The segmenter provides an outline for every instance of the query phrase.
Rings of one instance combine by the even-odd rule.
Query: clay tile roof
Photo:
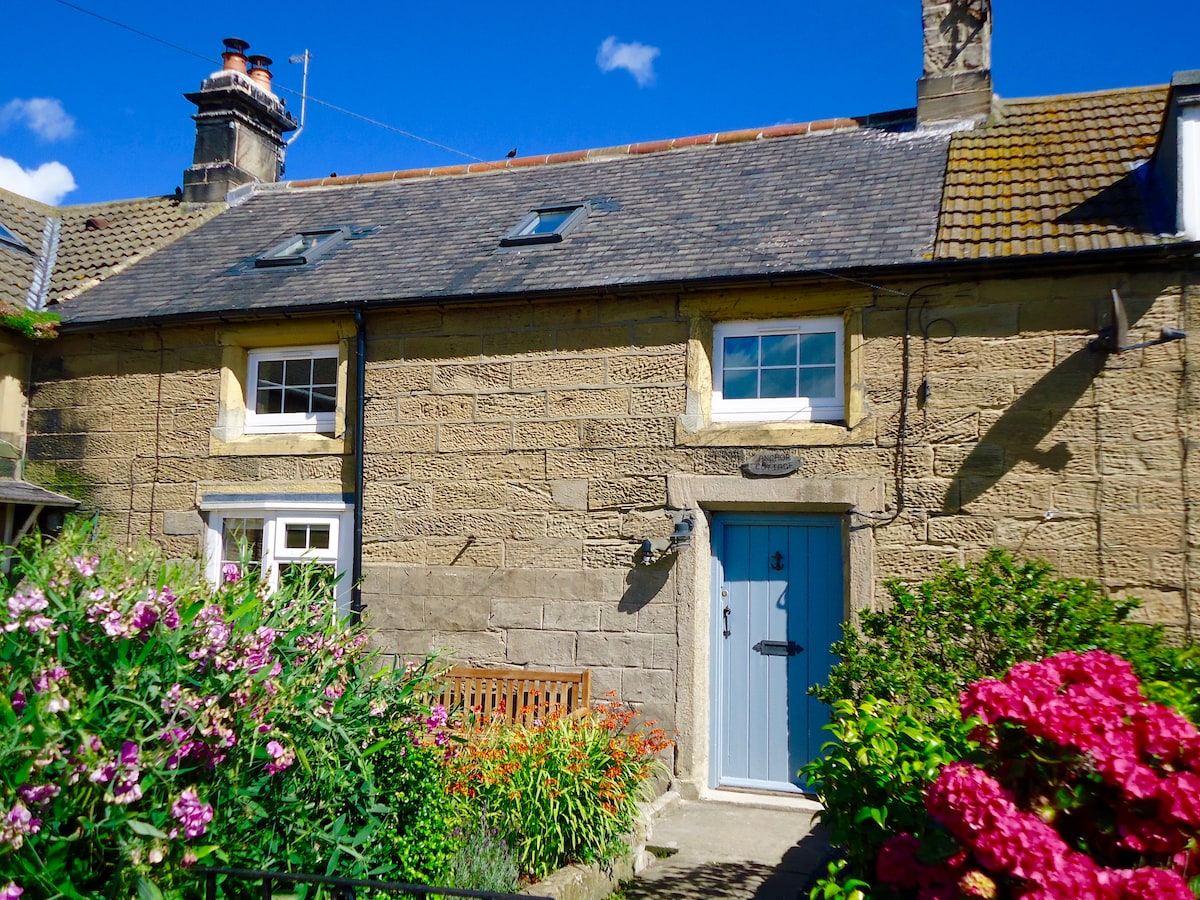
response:
[[[0,222],[26,245],[32,253],[26,253],[6,245],[0,245],[0,303],[6,302],[23,308],[42,240],[42,233],[47,217],[54,213],[54,209],[0,189]]]
[[[51,281],[50,298],[52,303],[66,300],[95,285],[105,278],[169,243],[225,209],[224,203],[208,204],[180,203],[173,197],[150,197],[145,198],[62,208],[59,212],[61,219],[60,245]]]
[[[956,135],[952,140],[935,253],[939,259],[995,258],[1048,253],[1062,253],[1174,242],[1174,237],[1158,234],[1150,214],[1151,206],[1139,168],[1151,157],[1161,125],[1167,96],[1167,87],[1148,87],[1056,97],[1002,101],[986,127]]]
[[[157,197],[57,208],[0,189],[0,221],[27,245],[30,254],[0,245],[0,300],[23,308],[38,270],[51,274],[45,300],[52,304],[74,297],[148,254],[164,246],[226,208],[224,204],[181,204],[172,197]],[[46,238],[56,225],[59,232],[56,248]]]

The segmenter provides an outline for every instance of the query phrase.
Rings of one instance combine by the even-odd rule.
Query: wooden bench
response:
[[[441,702],[452,715],[461,711],[463,720],[474,727],[484,727],[494,721],[531,725],[537,719],[544,719],[553,712],[568,714],[588,709],[590,704],[590,671],[564,672],[457,667],[449,670],[441,678],[443,686]]]

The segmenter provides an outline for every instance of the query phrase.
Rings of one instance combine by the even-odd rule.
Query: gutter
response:
[[[362,552],[364,511],[363,507],[365,455],[365,414],[366,330],[362,305],[354,309],[354,320],[356,328],[356,371],[353,443],[354,467],[353,547],[350,600],[351,624],[356,626],[361,623],[363,609],[361,583],[363,575],[362,566]]]

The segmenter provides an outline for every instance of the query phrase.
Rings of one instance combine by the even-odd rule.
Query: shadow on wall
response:
[[[960,466],[942,504],[947,507],[954,502],[954,491],[958,491],[958,508],[970,504],[1002,478],[1019,462],[1026,462],[1048,471],[1059,472],[1065,469],[1072,459],[1071,447],[1061,441],[1044,450],[1040,447],[1052,430],[1089,390],[1104,364],[1105,355],[1083,347],[1044,375],[1017,399],[982,437]]]
[[[628,571],[625,581],[626,586],[618,605],[618,610],[623,613],[634,614],[649,604],[660,592],[670,579],[675,557],[671,555],[648,566],[635,563],[633,568]]]

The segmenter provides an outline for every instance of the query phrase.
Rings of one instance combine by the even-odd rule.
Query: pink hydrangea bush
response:
[[[23,559],[15,586],[0,603],[0,898],[178,895],[186,883],[179,871],[198,862],[317,868],[339,855],[376,865],[361,849],[387,818],[365,753],[390,721],[419,717],[429,709],[416,695],[424,670],[393,672],[369,662],[364,634],[341,627],[327,598],[284,591],[270,597],[254,578],[225,579],[214,592],[191,569],[110,547],[81,525]],[[339,791],[340,804],[323,795]]]
[[[1062,900],[1085,897],[1100,900],[1194,900],[1189,884],[1200,872],[1200,731],[1173,709],[1148,701],[1127,661],[1102,651],[1062,653],[1039,662],[1017,664],[1001,679],[984,679],[972,685],[961,697],[962,714],[980,722],[974,736],[988,752],[981,766],[959,763],[946,766],[926,793],[926,807],[933,821],[954,839],[942,852],[932,852],[911,834],[891,838],[879,856],[876,872],[879,883],[922,900],[968,897]]]

